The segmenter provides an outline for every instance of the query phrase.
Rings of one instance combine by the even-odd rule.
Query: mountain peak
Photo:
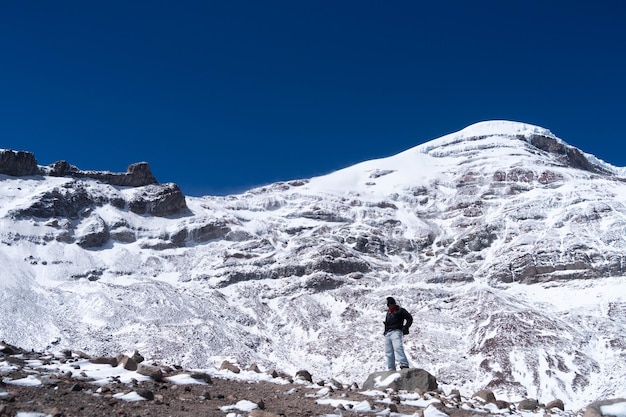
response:
[[[522,136],[539,135],[556,138],[550,130],[534,125],[521,122],[502,120],[489,120],[475,123],[463,129],[455,134],[457,136],[472,137],[492,135]]]
[[[526,123],[500,120],[477,122],[461,130],[424,143],[392,156],[363,162],[343,169],[324,176],[313,178],[308,187],[324,192],[340,194],[356,194],[378,198],[395,193],[399,190],[415,187],[428,186],[434,182],[453,183],[451,178],[465,175],[470,172],[480,172],[487,176],[523,165],[536,173],[538,178],[547,167],[571,168],[595,174],[610,175],[616,172],[615,168],[586,154],[555,136],[550,130]]]
[[[415,147],[418,151],[435,156],[447,156],[454,152],[491,148],[518,148],[526,143],[534,145],[533,140],[542,137],[544,142],[550,142],[553,148],[572,148],[569,145],[554,135],[550,130],[530,124],[503,120],[493,120],[475,123],[461,130],[430,141]]]

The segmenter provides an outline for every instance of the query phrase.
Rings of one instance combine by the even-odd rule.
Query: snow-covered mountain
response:
[[[489,387],[501,398],[531,397],[546,402],[558,397],[572,410],[599,398],[626,396],[626,180],[624,171],[570,146],[545,129],[522,123],[494,121],[479,123],[387,158],[367,161],[321,177],[273,184],[227,197],[184,197],[175,184],[158,184],[145,164],[135,164],[124,174],[83,171],[62,161],[47,167],[37,165],[33,155],[23,152],[0,150],[0,339],[30,349],[81,349],[93,354],[111,354],[138,349],[147,359],[203,368],[227,358],[243,364],[255,363],[292,372],[305,368],[318,377],[361,383],[369,373],[384,369],[382,330],[386,296],[392,295],[414,315],[415,323],[404,345],[413,366],[429,370],[441,382],[469,392]]]

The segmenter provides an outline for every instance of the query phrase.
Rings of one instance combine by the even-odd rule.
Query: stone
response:
[[[257,373],[261,373],[261,372],[257,364],[253,364],[249,366],[248,371],[254,372]]]
[[[131,358],[125,355],[119,355],[117,356],[118,366],[122,365],[124,369],[132,371],[136,371],[138,368],[138,364]]]
[[[206,373],[200,372],[190,373],[190,377],[197,380],[202,381],[208,384],[212,384],[212,380],[210,375]]]
[[[362,387],[364,390],[373,389],[382,390],[389,388],[396,390],[405,390],[409,392],[425,392],[437,390],[438,385],[435,377],[423,369],[409,368],[398,371],[381,371],[370,374]]]
[[[533,399],[525,399],[520,402],[519,402],[517,406],[518,410],[527,411],[533,411],[538,408],[539,404],[537,400]]]
[[[298,379],[304,380],[311,383],[313,382],[311,374],[306,370],[300,370],[296,372],[295,377],[296,381]]]
[[[154,394],[151,390],[147,389],[140,389],[136,391],[138,395],[150,401],[155,399],[155,395]]]
[[[344,389],[344,385],[340,382],[335,379],[330,379],[329,384],[334,387],[338,390],[342,390]]]
[[[449,398],[454,401],[458,403],[462,402],[462,398],[459,390],[457,389],[452,389],[448,397]]]
[[[240,373],[241,370],[235,365],[228,361],[223,361],[220,367],[220,370],[227,370],[237,374]]]
[[[89,362],[96,364],[104,364],[109,365],[113,367],[117,367],[118,365],[118,358],[100,356],[102,357],[98,357],[89,359]]]
[[[556,408],[561,410],[564,411],[565,409],[563,401],[559,399],[554,399],[556,400],[551,401],[546,404],[546,409],[549,410]]]
[[[505,409],[509,409],[511,406],[512,405],[508,402],[503,400],[497,400],[493,403],[497,406],[497,408],[501,410]]]
[[[480,390],[472,395],[472,398],[477,398],[481,400],[485,403],[494,403],[496,402],[496,398],[493,392],[489,390]]]
[[[164,374],[161,368],[155,366],[142,363],[138,363],[137,372],[142,375],[147,376],[158,382],[162,381],[164,377]]]
[[[131,357],[137,364],[142,363],[145,359],[138,351],[134,351]]]

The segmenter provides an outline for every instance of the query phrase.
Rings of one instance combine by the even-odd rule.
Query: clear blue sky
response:
[[[393,154],[482,120],[501,119],[521,121],[546,127],[562,139],[613,164],[626,167],[624,124],[626,120],[626,1],[482,0],[478,1],[360,0],[167,1],[1,0],[0,5],[0,147],[31,151],[42,166],[64,159],[82,169],[122,171],[133,162],[148,161],[159,182],[177,182],[187,195],[216,195],[234,193],[271,182],[318,176],[359,162]]]

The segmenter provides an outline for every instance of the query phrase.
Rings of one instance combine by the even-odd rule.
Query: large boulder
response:
[[[397,391],[402,390],[409,392],[427,392],[436,390],[438,385],[435,377],[428,372],[422,369],[413,368],[409,368],[398,371],[382,371],[373,373],[369,375],[362,388],[366,390],[370,389],[383,390],[390,388]]]
[[[24,151],[17,151],[0,149],[0,174],[3,174],[13,176],[28,176],[37,175],[40,171],[33,153]]]

